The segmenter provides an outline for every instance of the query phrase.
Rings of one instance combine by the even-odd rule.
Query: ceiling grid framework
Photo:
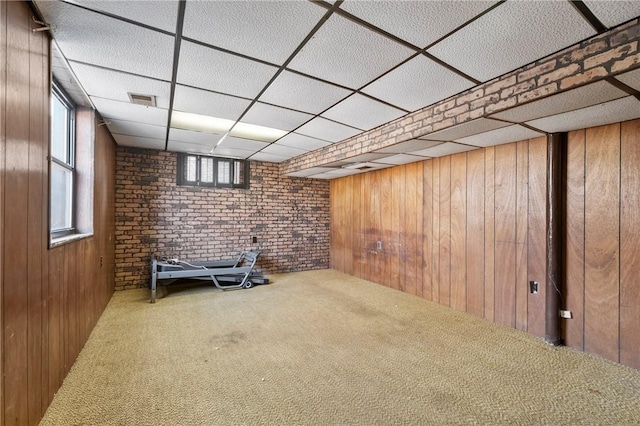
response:
[[[51,29],[63,63],[71,65],[64,82],[72,73],[120,145],[204,154],[281,163],[284,174],[329,179],[363,171],[391,166],[507,142],[560,128],[567,130],[578,123],[606,121],[610,117],[635,117],[638,88],[637,62],[613,71],[609,62],[605,82],[597,64],[589,71],[587,66],[572,74],[573,84],[552,76],[560,67],[557,63],[548,69],[547,84],[536,74],[522,81],[514,70],[538,67],[541,57],[550,57],[578,43],[586,43],[613,28],[640,17],[640,1],[527,2],[517,1],[320,1],[290,0],[225,2],[181,0],[121,1],[91,0],[33,1]],[[156,108],[130,104],[129,93],[156,96]],[[637,52],[637,44],[614,58],[633,57]],[[466,98],[469,102],[451,105],[444,100]],[[572,84],[578,89],[570,91],[561,84]],[[63,73],[55,67],[54,78]],[[489,92],[491,83],[500,88]]]

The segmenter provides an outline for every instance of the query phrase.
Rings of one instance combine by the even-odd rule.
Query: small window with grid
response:
[[[206,156],[193,154],[179,153],[177,160],[177,185],[190,186],[218,187],[237,188],[248,188],[248,180],[249,167],[247,161]]]

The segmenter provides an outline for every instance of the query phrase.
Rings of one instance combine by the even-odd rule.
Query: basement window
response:
[[[249,178],[249,165],[248,161],[191,154],[179,153],[177,160],[177,184],[184,186],[196,186],[226,188],[248,188]]]

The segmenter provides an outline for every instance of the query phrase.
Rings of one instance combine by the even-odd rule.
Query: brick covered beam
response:
[[[294,158],[281,164],[281,173],[286,174],[343,160],[390,146],[479,118],[488,116],[532,101],[541,99],[627,72],[640,67],[640,18],[610,30],[511,72],[381,126],[340,142]]]

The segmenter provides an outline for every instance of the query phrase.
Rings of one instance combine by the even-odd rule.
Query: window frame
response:
[[[52,101],[54,96],[67,110],[67,115],[66,126],[67,126],[65,146],[66,150],[67,161],[64,161],[54,156],[52,147],[53,141],[53,108],[51,108],[49,148],[49,202],[50,206],[49,211],[49,217],[50,239],[53,240],[75,234],[77,230],[76,223],[76,215],[77,199],[76,195],[77,189],[76,154],[76,107],[69,97],[60,87],[56,81],[52,81],[51,90]],[[51,204],[52,188],[51,171],[54,164],[63,168],[70,172],[71,177],[70,208],[70,226],[61,228],[53,229]]]
[[[247,160],[219,157],[189,153],[178,153],[177,158],[177,185],[182,186],[190,186],[237,189],[249,189],[249,161]],[[213,182],[203,182],[201,178],[202,176],[202,158],[212,159],[213,175]],[[194,181],[185,179],[185,162],[188,157],[196,157],[196,178]],[[219,164],[223,162],[229,162],[229,174],[228,172],[229,183],[221,183],[219,177]],[[240,176],[236,172],[236,168],[239,164],[243,167]],[[236,177],[240,177],[240,182],[236,182]]]

